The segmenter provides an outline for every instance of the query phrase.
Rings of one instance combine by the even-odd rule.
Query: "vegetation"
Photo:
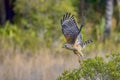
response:
[[[120,78],[120,68],[119,70],[120,66],[120,54],[113,54],[107,58],[109,58],[109,61],[103,61],[105,60],[101,57],[98,57],[98,56],[93,59],[89,59],[85,60],[81,63],[79,68],[71,70],[67,70],[62,73],[62,75],[61,75],[56,79],[59,80],[83,80],[81,79],[90,80],[98,80],[96,79],[103,80],[119,80]]]
[[[1,41],[3,41],[1,46],[11,46],[19,48],[23,50],[23,51],[28,48],[28,49],[32,50],[33,49],[41,49],[41,47],[36,44],[41,44],[45,50],[46,47],[47,48],[52,48],[56,47],[60,48],[61,46],[65,41],[65,39],[61,32],[60,21],[61,17],[67,12],[70,12],[75,15],[77,22],[81,23],[81,19],[80,12],[81,12],[80,7],[80,1],[78,0],[75,1],[71,0],[51,0],[47,1],[43,0],[34,0],[36,1],[30,0],[31,1],[28,0],[24,1],[25,0],[14,0],[16,1],[11,0],[10,3],[8,0],[10,6],[14,5],[14,7],[12,9],[14,13],[12,21],[12,23],[11,24],[11,19],[7,21],[7,17],[6,19],[6,23],[5,21],[4,25],[1,25],[1,39],[4,39]],[[85,12],[86,21],[85,25],[82,31],[83,36],[84,36],[83,40],[86,39],[90,38],[94,39],[95,45],[101,45],[104,36],[105,17],[104,19],[105,7],[105,1],[103,0],[98,1],[90,0],[92,1],[86,0],[85,3],[85,8],[86,14]],[[112,32],[110,39],[108,42],[110,41],[110,43],[117,43],[120,41],[119,36],[120,32],[116,32],[119,31],[119,30],[116,23],[115,25],[116,20],[118,23],[118,19],[115,17],[113,17],[113,20],[115,20],[114,24],[111,28]],[[116,4],[115,7],[115,11],[117,15],[118,9]],[[12,34],[12,37],[14,33],[14,40],[13,38],[9,38]],[[8,17],[11,17],[11,15],[7,15],[7,12],[6,15]],[[86,8],[87,5],[90,8]],[[1,18],[1,22],[2,20],[4,18]],[[119,44],[117,48],[119,49]],[[99,5],[103,5],[104,6],[99,6]],[[7,33],[7,36],[4,35]],[[11,41],[12,42],[7,42],[7,41]],[[31,40],[34,39],[35,41]],[[55,49],[56,51],[58,50],[56,49]],[[29,1],[29,5],[28,2],[28,1]]]
[[[0,71],[1,69],[0,75],[0,79],[5,80],[47,80],[49,77],[49,80],[54,80],[61,72],[62,74],[56,79],[61,80],[76,80],[84,78],[85,79],[89,79],[93,80],[97,78],[101,79],[118,80],[120,79],[119,63],[120,51],[120,4],[119,0],[2,0],[0,2]],[[85,19],[85,23],[82,31],[83,41],[88,39],[92,39],[93,43],[87,46],[83,51],[84,55],[86,60],[83,61],[78,68],[71,70],[67,70],[69,68],[73,68],[79,65],[76,58],[72,54],[72,52],[62,48],[62,46],[66,41],[62,33],[61,29],[60,20],[65,13],[69,12],[75,16],[75,20],[79,23],[78,25],[80,26],[82,19],[82,11],[81,7],[82,1],[84,2]],[[109,16],[109,10],[105,8],[109,6],[113,8],[109,7],[113,13]],[[106,5],[107,1],[111,1],[115,5]],[[109,29],[105,27],[109,21],[110,23]],[[105,59],[101,58],[108,54],[109,57]],[[106,32],[110,37],[104,37]],[[111,20],[106,21],[108,16]],[[94,58],[90,58],[86,59],[88,57],[96,57]],[[117,54],[110,55],[113,53],[119,53]],[[98,55],[103,56],[98,58]],[[74,62],[71,61],[74,57]],[[108,29],[109,31],[104,30]],[[17,75],[13,74],[17,73]]]
[[[14,49],[21,48],[19,49],[23,50],[27,48],[29,48],[30,50],[30,48],[34,50],[35,49],[39,46],[36,45],[41,42],[40,41],[35,31],[31,29],[27,30],[26,31],[17,27],[18,26],[14,24],[10,24],[9,22],[7,22],[4,27],[5,28],[1,28],[0,31],[1,46],[1,47],[5,48],[9,48],[11,45]]]

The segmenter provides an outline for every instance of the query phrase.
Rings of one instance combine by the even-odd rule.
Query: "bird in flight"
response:
[[[72,13],[66,13],[61,20],[62,32],[64,35],[67,41],[67,43],[63,45],[63,48],[65,48],[73,51],[78,57],[78,61],[81,62],[82,57],[83,59],[83,55],[82,51],[85,46],[90,43],[94,41],[90,40],[88,40],[84,42],[82,42],[82,37],[81,32],[83,25],[83,23],[80,27],[79,29],[73,15],[70,14]]]

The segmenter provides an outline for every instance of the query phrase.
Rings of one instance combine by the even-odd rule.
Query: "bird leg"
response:
[[[74,50],[74,53],[78,56],[78,60],[80,64],[81,63],[83,59],[83,54],[81,50]]]
[[[78,57],[78,62],[81,63],[83,59],[83,55],[77,54],[76,54]]]

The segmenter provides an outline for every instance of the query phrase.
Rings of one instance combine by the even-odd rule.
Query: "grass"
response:
[[[69,70],[80,67],[79,66],[79,64],[77,60],[77,56],[73,54],[74,53],[65,49],[59,50],[59,51],[56,49],[55,48],[56,52],[52,50],[46,48],[46,49],[36,51],[35,53],[27,51],[26,52],[22,52],[19,50],[18,49],[14,50],[13,48],[9,48],[5,49],[6,48],[1,48],[0,51],[0,79],[3,80],[54,80],[65,70]],[[102,44],[96,45],[99,43],[94,43],[92,44],[87,46],[85,50],[83,51],[85,54],[85,60],[88,57],[94,57],[98,55],[102,56],[103,57],[108,53],[110,54],[110,52],[113,53],[113,51],[118,51],[119,53],[120,45],[116,46],[113,42],[113,44]],[[102,47],[99,50],[99,48],[101,45]],[[111,47],[107,47],[111,45],[113,46]],[[66,54],[69,53],[71,54]],[[91,51],[90,49],[91,47]],[[106,54],[104,54],[105,52]],[[96,46],[98,47],[95,47]]]
[[[47,50],[43,52],[41,51],[40,53],[33,55],[25,54],[20,53],[20,51],[18,49],[14,54],[8,55],[5,54],[6,55],[1,55],[0,62],[1,60],[0,65],[0,79],[3,80],[55,80],[59,74],[60,75],[64,70],[65,69],[69,69],[75,67],[77,67],[78,63],[76,61],[78,60],[73,58],[75,58],[74,54],[70,54],[72,55],[67,58],[63,56],[65,55],[60,56],[62,55],[56,56],[51,54],[49,50]],[[12,53],[10,49],[9,53]],[[4,53],[4,51],[2,52]]]
[[[49,48],[51,49],[45,48],[41,48],[41,49],[34,52],[30,51],[21,51],[18,49],[11,46],[12,47],[4,47],[2,46],[8,44],[6,43],[1,41],[0,43],[2,43],[0,46],[0,80],[54,80],[65,70],[69,70],[73,69],[77,67],[78,69],[79,65],[79,64],[77,60],[77,56],[71,51],[66,50],[61,48],[62,45],[58,45],[55,47]],[[120,52],[120,50],[119,37],[116,39],[117,38],[112,38],[114,40],[108,40],[106,43],[98,42],[100,41],[95,41],[91,44],[87,46],[86,47],[83,51],[84,54],[85,52],[85,59],[88,58],[94,57],[98,55],[102,56],[103,58],[106,54],[110,55],[112,53],[116,53]],[[114,39],[118,40],[116,41]]]

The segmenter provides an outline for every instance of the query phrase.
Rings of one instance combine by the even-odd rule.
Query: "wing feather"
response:
[[[70,43],[74,44],[75,40],[79,33],[79,29],[74,18],[74,16],[69,13],[67,13],[63,16],[63,20],[62,18],[61,21],[62,31],[68,43]]]

